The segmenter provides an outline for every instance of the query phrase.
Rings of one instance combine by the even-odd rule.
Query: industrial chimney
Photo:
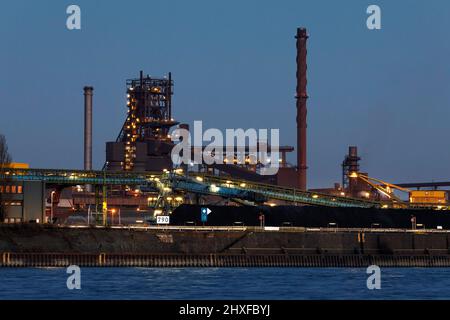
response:
[[[305,28],[297,28],[296,42],[297,52],[297,59],[296,57],[297,67],[296,77],[297,79],[296,96],[297,118],[297,160],[298,188],[305,191],[307,187],[307,112],[307,107],[306,103],[308,98],[307,91],[307,65],[306,61],[307,51],[307,42],[308,36]]]
[[[84,129],[84,170],[92,170],[92,105],[93,87],[89,86],[84,86],[84,106],[85,110]]]

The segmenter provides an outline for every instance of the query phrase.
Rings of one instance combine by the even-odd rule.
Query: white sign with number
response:
[[[157,216],[157,224],[169,224],[170,222],[170,217],[168,216],[163,216],[159,215],[161,216]]]

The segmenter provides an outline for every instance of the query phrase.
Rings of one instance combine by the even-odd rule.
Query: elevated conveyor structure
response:
[[[121,171],[120,172],[75,170],[65,169],[8,169],[4,175],[0,176],[0,180],[19,181],[41,181],[46,183],[57,184],[80,185],[86,184],[99,185],[145,185],[149,182],[151,178],[162,173],[150,173],[152,172],[139,173],[133,172],[133,173]]]
[[[158,191],[164,191],[167,195],[167,187],[175,191],[205,195],[216,195],[224,198],[239,199],[260,203],[270,200],[279,200],[294,204],[300,204],[320,206],[337,207],[379,208],[386,207],[386,203],[370,200],[336,196],[327,194],[308,191],[242,180],[194,173],[182,174],[177,174],[173,172],[129,172],[121,171],[117,172],[107,171],[94,171],[59,169],[8,169],[0,179],[11,181],[41,181],[48,184],[79,185],[87,184],[96,185],[119,185],[142,186]]]
[[[364,208],[377,207],[381,207],[381,203],[373,201],[343,197],[337,197],[332,195],[324,194],[277,186],[240,180],[230,180],[219,177],[206,175],[184,176],[170,173],[162,181],[167,181],[174,190],[184,191],[207,195],[216,195],[228,198],[236,198],[259,202],[263,202],[270,199],[275,200],[280,200],[294,203],[312,205],[336,207],[359,207]]]

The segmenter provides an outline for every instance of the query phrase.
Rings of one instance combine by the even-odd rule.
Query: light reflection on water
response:
[[[390,268],[382,269],[381,280],[381,290],[368,290],[366,286],[367,274],[364,268],[326,268],[322,269],[304,268],[81,268],[81,290],[68,290],[66,286],[67,274],[65,268],[2,268],[0,272],[0,299],[272,299],[446,299],[450,298],[450,277],[447,269],[435,268],[431,269],[419,268]]]

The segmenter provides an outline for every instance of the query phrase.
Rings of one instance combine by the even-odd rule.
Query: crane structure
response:
[[[374,177],[370,177],[366,174],[354,171],[349,173],[349,179],[358,179],[371,187],[382,196],[384,196],[386,200],[379,199],[383,206],[388,206],[389,201],[393,207],[400,208],[427,207],[438,209],[448,209],[448,204],[446,191],[440,190],[412,190]],[[395,194],[395,190],[408,194],[408,200],[406,201],[402,200],[399,196]],[[369,198],[370,194],[367,194],[367,198]]]

